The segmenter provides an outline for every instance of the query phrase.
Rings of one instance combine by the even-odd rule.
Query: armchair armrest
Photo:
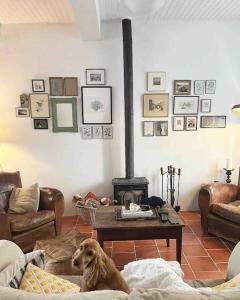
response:
[[[62,222],[62,216],[64,212],[64,197],[62,193],[58,190],[53,188],[43,187],[44,188],[40,188],[40,200],[39,209],[42,210],[54,210],[56,218],[55,225],[56,223],[56,232],[58,236],[61,232]]]
[[[8,220],[8,215],[4,210],[0,209],[0,239],[3,239],[12,240],[10,225],[9,218]]]
[[[232,202],[236,200],[239,194],[239,187],[235,185],[231,184],[217,183],[213,183],[203,186],[200,190],[198,200],[199,207],[201,212],[201,221],[204,232],[207,232],[207,215],[209,214],[210,208],[213,203],[227,203],[225,204]]]

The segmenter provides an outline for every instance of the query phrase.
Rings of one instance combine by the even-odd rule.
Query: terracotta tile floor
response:
[[[234,245],[230,243],[215,237],[209,235],[203,234],[200,222],[200,216],[198,212],[181,212],[180,215],[185,225],[183,232],[182,266],[186,279],[209,279],[222,278],[226,276],[228,258]],[[138,259],[151,258],[156,258],[160,257],[166,260],[176,260],[175,252],[176,246],[175,240],[170,240],[170,245],[168,248],[165,240],[140,240],[138,241],[124,241],[104,242],[104,250],[114,261],[119,270],[121,270],[125,264]],[[75,228],[88,237],[96,238],[96,232],[92,230],[91,226],[82,224],[80,216],[67,216],[63,218],[63,233]]]

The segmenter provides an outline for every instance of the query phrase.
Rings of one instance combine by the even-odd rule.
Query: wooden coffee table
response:
[[[176,258],[179,263],[181,263],[182,239],[182,229],[184,225],[178,216],[178,215],[170,205],[165,205],[169,212],[169,216],[179,219],[179,224],[171,225],[169,222],[163,223],[160,218],[148,220],[141,219],[139,220],[127,220],[119,221],[115,220],[115,210],[116,206],[103,207],[97,210],[92,226],[97,232],[97,237],[98,241],[102,248],[103,248],[104,241],[113,241],[136,240],[159,239],[176,239]]]

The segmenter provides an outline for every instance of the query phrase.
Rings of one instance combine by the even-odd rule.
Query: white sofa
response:
[[[6,287],[0,286],[0,300],[50,300],[48,299],[57,300],[90,300],[94,299],[105,300],[114,300],[112,299],[121,300],[139,300],[143,299],[148,300],[199,300],[240,300],[240,288],[234,291],[218,292],[209,294],[205,292],[186,292],[173,290],[153,289],[133,289],[130,295],[120,291],[113,291],[109,290],[89,292],[73,294],[49,295],[40,295],[29,293],[19,290]],[[8,241],[0,240],[0,272],[11,262],[23,254],[19,247],[13,243]],[[240,243],[237,244],[230,257],[228,268],[228,280],[240,273]],[[71,276],[67,279],[71,280]]]

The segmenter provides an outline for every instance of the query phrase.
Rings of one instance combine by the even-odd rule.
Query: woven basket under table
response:
[[[90,207],[86,206],[82,206],[76,205],[76,207],[78,211],[79,215],[84,223],[85,224],[92,225],[95,218],[96,213],[97,209],[97,208]]]

